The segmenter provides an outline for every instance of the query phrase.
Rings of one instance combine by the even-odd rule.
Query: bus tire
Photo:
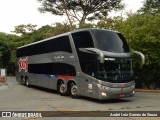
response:
[[[25,84],[28,88],[30,86],[29,81],[29,79],[27,77],[25,80]]]
[[[23,77],[21,77],[21,85],[25,85],[25,78]]]
[[[78,94],[78,87],[77,86],[73,81],[70,86],[70,96],[73,98],[78,98],[79,97]]]
[[[67,95],[66,86],[62,80],[61,79],[58,83],[57,87],[59,87],[57,89],[59,94],[62,96],[66,95],[66,93]]]

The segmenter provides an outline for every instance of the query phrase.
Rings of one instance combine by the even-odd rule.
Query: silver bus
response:
[[[85,96],[101,100],[106,99],[114,99],[134,96],[135,83],[134,81],[132,59],[131,57],[132,55],[125,39],[121,33],[114,31],[102,29],[92,29],[82,29],[73,31],[56,36],[20,47],[17,49],[16,72],[16,80],[20,83],[27,86],[32,85],[57,90],[60,95],[69,95],[74,98],[81,96]],[[134,51],[142,56],[143,56],[140,52]]]

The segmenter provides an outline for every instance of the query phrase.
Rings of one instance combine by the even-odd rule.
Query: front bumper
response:
[[[135,89],[131,87],[128,87],[124,88],[111,88],[107,90],[100,90],[99,93],[99,98],[100,100],[109,99],[116,99],[129,97],[133,97],[135,93]]]

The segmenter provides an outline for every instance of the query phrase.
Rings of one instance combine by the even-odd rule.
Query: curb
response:
[[[136,92],[151,92],[156,93],[160,93],[160,90],[155,90],[143,89],[135,89]]]
[[[7,85],[9,84],[6,83],[0,83],[0,86]]]

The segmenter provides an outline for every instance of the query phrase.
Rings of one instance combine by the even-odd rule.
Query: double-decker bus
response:
[[[20,83],[27,86],[32,85],[57,90],[60,95],[69,95],[75,98],[79,96],[85,96],[101,100],[106,99],[113,99],[126,97],[130,97],[134,96],[135,82],[134,83],[133,68],[131,54],[130,50],[125,39],[121,33],[114,31],[102,29],[92,29],[82,29],[73,31],[56,36],[20,47],[17,49],[16,72],[16,80]],[[143,58],[143,54],[139,52],[134,52],[140,54]]]

